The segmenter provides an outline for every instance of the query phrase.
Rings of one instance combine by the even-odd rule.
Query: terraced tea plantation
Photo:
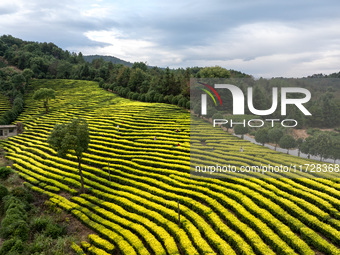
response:
[[[0,94],[0,116],[6,112],[6,111],[11,109],[11,105],[8,97],[2,94]]]
[[[72,248],[80,254],[152,254],[227,254],[340,254],[340,190],[339,179],[275,178],[231,178],[226,180],[190,178],[190,138],[189,134],[190,120],[188,112],[173,105],[145,103],[123,99],[99,88],[95,82],[63,80],[36,80],[32,85],[35,89],[46,87],[56,89],[56,99],[51,101],[49,114],[45,114],[41,102],[33,101],[30,94],[26,99],[26,108],[19,118],[26,128],[23,134],[8,139],[1,144],[8,152],[7,157],[15,162],[14,167],[33,190],[49,195],[51,201],[72,214],[97,234],[89,236],[89,243],[74,244]],[[239,165],[270,163],[302,164],[306,161],[245,142],[207,124],[205,136],[200,129],[192,130],[205,141],[198,150],[206,151],[217,140],[216,160],[227,160]],[[56,123],[66,122],[75,117],[85,118],[90,125],[90,147],[83,159],[83,170],[86,186],[90,192],[79,195],[80,180],[76,158],[70,155],[65,159],[60,158],[47,144],[47,138]],[[245,148],[242,154],[238,152],[241,144]],[[178,207],[180,212],[180,223],[178,219]]]

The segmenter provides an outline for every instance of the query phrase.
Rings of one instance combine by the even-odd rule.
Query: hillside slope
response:
[[[107,241],[94,242],[89,250],[101,249],[103,254],[226,254],[326,254],[340,254],[340,190],[339,179],[282,179],[234,178],[226,180],[190,178],[190,157],[189,114],[184,110],[173,105],[144,103],[124,99],[99,88],[95,82],[66,80],[33,80],[33,88],[50,87],[56,90],[56,99],[51,101],[50,114],[44,114],[41,102],[32,101],[31,94],[26,96],[26,108],[17,120],[24,123],[26,129],[23,134],[9,139],[1,144],[8,152],[7,157],[15,162],[14,166],[32,189],[48,195],[51,201],[71,213]],[[204,138],[206,145],[199,149],[203,155],[210,142],[218,140],[220,145],[215,149],[222,151],[227,145],[223,158],[215,157],[218,162],[225,160],[239,164],[267,163],[278,164],[282,161],[288,164],[298,164],[308,162],[245,142],[206,124],[207,131],[204,136],[199,129],[191,131]],[[91,193],[79,195],[80,179],[75,158],[69,154],[68,159],[61,159],[45,142],[55,124],[68,121],[76,117],[85,118],[89,124],[91,140],[89,150],[83,157],[83,170],[86,186]],[[238,153],[240,144],[245,147],[244,153]],[[178,224],[178,206],[180,210],[180,224]]]
[[[133,63],[120,59],[116,57],[111,56],[97,55],[85,55],[87,56],[83,56],[85,61],[91,63],[92,63],[93,60],[98,59],[103,59],[105,61],[110,62],[114,64],[122,64],[129,67],[132,67]]]

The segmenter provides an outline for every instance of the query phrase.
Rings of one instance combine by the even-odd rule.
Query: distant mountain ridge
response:
[[[114,64],[122,64],[129,67],[132,67],[133,63],[120,59],[116,57],[111,56],[97,55],[86,55],[88,56],[83,56],[84,60],[87,62],[91,63],[93,60],[98,59],[103,59],[104,61],[111,62]]]

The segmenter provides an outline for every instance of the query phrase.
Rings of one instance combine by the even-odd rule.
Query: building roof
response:
[[[0,125],[0,129],[5,128],[17,128],[17,126],[15,125]]]

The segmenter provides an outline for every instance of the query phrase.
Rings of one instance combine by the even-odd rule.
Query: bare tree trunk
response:
[[[81,193],[84,193],[84,182],[83,175],[81,167],[81,158],[77,156],[78,162],[78,166],[79,172],[81,179]]]
[[[277,149],[277,142],[275,145],[275,152]]]

